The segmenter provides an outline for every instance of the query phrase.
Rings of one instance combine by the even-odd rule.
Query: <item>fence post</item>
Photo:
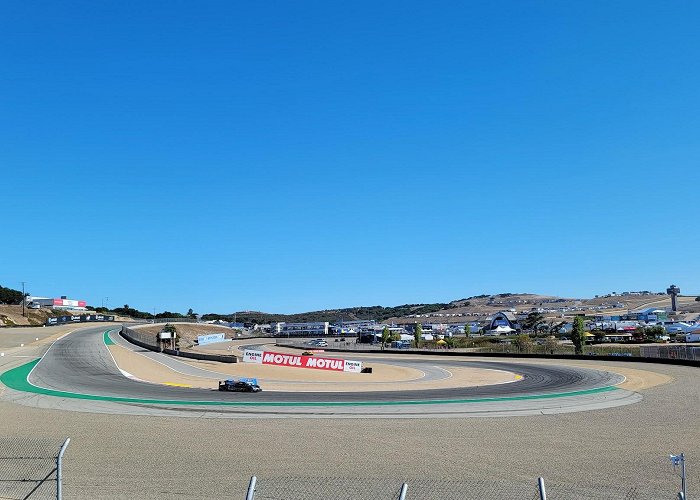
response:
[[[399,496],[399,500],[404,500],[406,499],[407,487],[408,489],[407,483],[403,483],[401,487],[400,493]]]
[[[255,489],[257,480],[256,476],[252,476],[250,480],[247,492],[246,499],[247,500],[254,500]]]
[[[544,483],[544,479],[542,477],[538,477],[538,488],[539,492],[540,500],[547,500],[546,496],[546,492]]]
[[[57,459],[57,481],[56,496],[57,500],[62,500],[62,466],[63,456],[66,449],[70,442],[70,438],[67,438],[61,447]]]

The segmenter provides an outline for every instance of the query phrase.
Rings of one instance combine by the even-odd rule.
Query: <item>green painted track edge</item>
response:
[[[111,338],[109,334],[112,330],[108,330],[103,333],[103,340],[106,346],[115,345],[117,344],[111,339]]]
[[[46,389],[32,385],[28,380],[29,374],[42,358],[38,358],[1,374],[0,381],[9,388],[18,391],[51,396],[64,398],[123,403],[131,403],[161,405],[194,406],[239,406],[302,407],[362,406],[384,406],[481,403],[552,399],[603,393],[618,390],[614,385],[591,389],[558,393],[501,397],[463,399],[398,401],[320,402],[313,402],[299,401],[295,402],[213,401],[189,401],[148,399],[94,395]]]

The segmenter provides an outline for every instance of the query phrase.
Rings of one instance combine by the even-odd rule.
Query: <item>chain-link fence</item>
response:
[[[325,500],[329,499],[342,500],[528,500],[673,500],[678,498],[678,494],[672,491],[653,491],[640,487],[624,487],[616,488],[592,486],[577,486],[569,484],[545,484],[544,479],[541,483],[536,478],[529,482],[460,480],[446,479],[438,480],[416,479],[408,479],[403,483],[386,479],[356,479],[305,477],[279,477],[277,478],[254,478],[251,482],[246,496],[240,495],[247,500]]]
[[[676,345],[672,346],[641,346],[641,356],[645,357],[665,359],[676,359],[700,361],[700,347],[681,345]]]
[[[63,453],[67,447],[70,440],[0,437],[0,499],[34,500],[55,499],[62,499],[62,465]]]

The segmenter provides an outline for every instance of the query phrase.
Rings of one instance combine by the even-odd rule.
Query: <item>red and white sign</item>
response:
[[[54,298],[53,301],[53,305],[57,306],[74,307],[86,307],[86,301],[81,301],[68,299]]]
[[[353,361],[335,358],[327,358],[323,357],[296,355],[262,351],[246,350],[244,352],[243,361],[245,362],[269,365],[294,367],[354,373],[360,373],[362,369],[362,363],[358,361]]]

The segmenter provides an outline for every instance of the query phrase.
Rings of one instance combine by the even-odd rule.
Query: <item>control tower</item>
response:
[[[681,291],[680,288],[675,285],[672,284],[668,289],[667,287],[666,293],[671,296],[672,304],[672,311],[675,312],[677,311],[677,304],[676,299],[678,295],[679,295]]]

